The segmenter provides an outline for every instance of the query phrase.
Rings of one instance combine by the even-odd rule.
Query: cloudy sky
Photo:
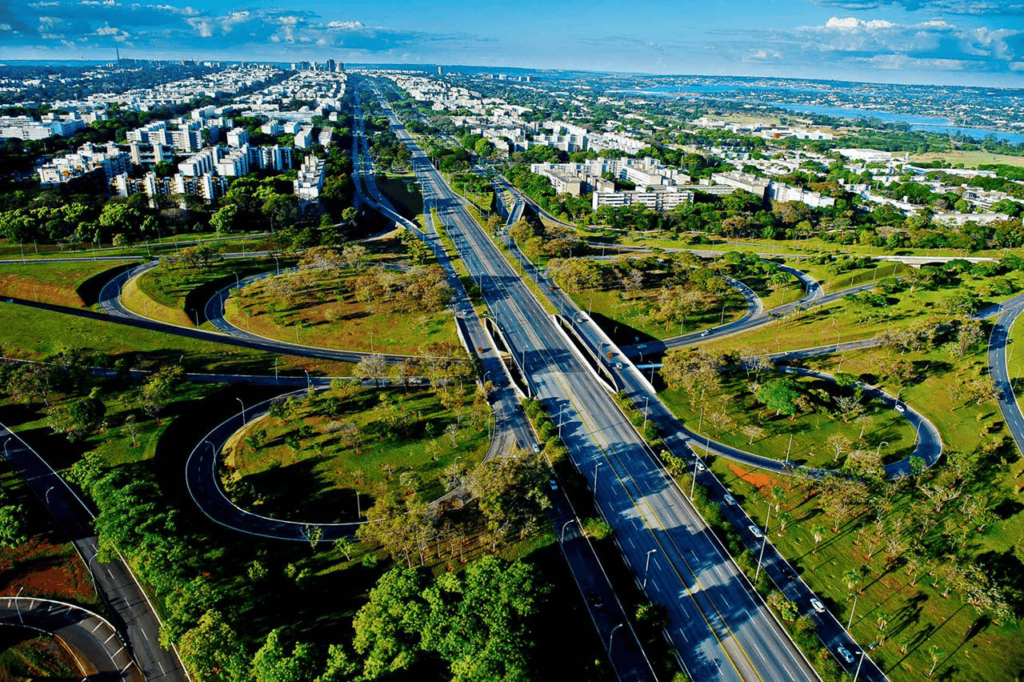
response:
[[[314,3],[291,0],[213,0],[208,2],[145,4],[122,0],[0,0],[0,59],[109,59],[116,40],[123,56],[146,58],[238,59],[287,61],[336,59],[345,62],[465,64],[680,74],[761,75],[911,83],[970,84],[1024,87],[1024,0],[743,0],[716,3],[705,0],[639,1],[580,0],[499,2],[402,0]]]

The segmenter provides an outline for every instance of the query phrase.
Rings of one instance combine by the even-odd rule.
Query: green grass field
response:
[[[110,256],[123,256],[127,259],[169,254],[185,248],[177,244],[189,242],[201,242],[221,251],[235,252],[254,251],[262,251],[272,247],[265,235],[221,235],[215,232],[185,233],[144,240],[138,244],[115,248],[108,243],[98,247],[90,242],[74,247],[64,247],[54,244],[34,244],[20,245],[5,239],[0,239],[0,259],[22,258],[29,260],[53,257]]]
[[[568,294],[581,310],[587,311],[617,343],[631,344],[639,340],[644,341],[667,338],[692,331],[713,326],[740,318],[746,313],[746,303],[742,295],[730,288],[723,302],[725,308],[724,315],[721,305],[692,315],[681,325],[666,325],[649,318],[647,312],[656,302],[657,290],[644,291],[633,296],[617,290],[587,290]]]
[[[187,371],[230,372],[244,374],[273,374],[276,363],[281,373],[303,375],[303,369],[320,374],[339,376],[351,374],[351,364],[285,356],[199,340],[138,328],[98,319],[93,319],[4,303],[0,303],[0,343],[4,343],[27,359],[44,359],[64,347],[82,348],[87,354],[100,353],[115,359],[126,358],[134,368],[151,369],[167,364],[181,364]]]
[[[980,151],[949,151],[945,152],[936,152],[911,156],[911,163],[930,162],[941,160],[947,161],[953,165],[962,164],[967,168],[975,168],[987,164],[999,164],[1017,166],[1024,166],[1024,157],[1003,155]]]
[[[846,455],[837,458],[827,443],[832,436],[843,436],[855,447],[879,451],[884,463],[895,461],[909,455],[913,450],[916,436],[913,428],[899,414],[876,401],[865,401],[862,423],[852,419],[846,423],[838,416],[825,412],[822,405],[815,403],[815,412],[802,413],[794,420],[766,408],[746,389],[747,378],[741,373],[724,381],[721,391],[705,395],[702,402],[705,417],[701,420],[701,406],[693,407],[687,395],[679,391],[665,390],[658,395],[677,417],[694,432],[701,426],[701,434],[738,449],[778,460],[785,460],[788,452],[790,461],[796,464],[822,468],[841,468]],[[794,377],[801,393],[807,395],[811,389],[820,389],[834,395],[838,391],[835,383],[809,377]],[[763,433],[754,436],[743,433],[744,427],[759,427]],[[761,383],[783,375],[777,374],[762,374]]]
[[[71,262],[55,262],[44,264],[18,264],[0,265],[0,297],[11,297],[40,302],[76,307],[87,305],[94,302],[88,290],[93,280],[99,280],[104,273],[112,273],[128,265],[131,261],[116,262],[106,261],[84,261],[79,263]]]
[[[737,347],[775,352],[828,345],[846,341],[873,338],[888,328],[902,328],[925,316],[942,316],[944,302],[953,297],[962,289],[979,294],[979,307],[985,307],[1010,297],[992,292],[993,285],[1002,281],[1019,291],[1024,285],[1024,273],[1012,272],[1001,277],[983,278],[965,275],[961,284],[932,290],[918,287],[911,294],[909,290],[888,295],[888,306],[879,308],[854,304],[848,297],[826,306],[817,306],[806,311],[769,323],[750,332],[707,343],[708,347],[726,351]]]
[[[812,262],[808,259],[788,259],[783,262],[793,268],[806,273],[818,281],[826,294],[837,292],[842,290],[888,277],[903,275],[910,268],[900,263],[890,262],[879,262],[876,267],[858,269],[836,274],[831,273],[825,265],[819,265]]]
[[[274,292],[271,278],[256,283],[244,296],[234,295],[226,301],[225,318],[237,327],[265,337],[306,345],[347,350],[415,355],[425,345],[456,340],[454,322],[448,310],[432,312],[413,312],[378,310],[373,303],[357,300],[353,286],[358,273],[345,270],[319,279],[314,288],[306,288],[287,297]]]
[[[470,468],[482,459],[490,445],[485,421],[457,425],[454,441],[445,430],[456,421],[454,413],[442,406],[436,393],[428,388],[410,391],[362,389],[341,400],[341,405],[328,415],[322,407],[299,406],[285,418],[268,415],[254,422],[226,448],[225,462],[229,479],[245,486],[248,499],[258,499],[252,508],[260,514],[277,518],[323,522],[357,521],[356,491],[361,495],[362,510],[368,509],[381,486],[419,494],[423,499],[434,500],[446,492],[439,478],[444,469],[457,461],[460,467]],[[386,395],[399,411],[415,416],[408,436],[392,438],[382,426],[379,406],[381,397]],[[245,442],[245,435],[264,430],[267,441],[255,449]],[[338,436],[342,421],[357,426],[357,436]],[[403,474],[410,472],[416,477],[415,488],[405,488]],[[472,402],[472,388],[464,390],[464,400]],[[289,436],[300,436],[300,442],[285,443]]]
[[[415,176],[412,172],[402,173],[388,172],[386,178],[382,183],[378,177],[377,183],[378,188],[392,203],[397,211],[406,218],[413,219],[423,212],[423,206],[422,195],[415,181]]]

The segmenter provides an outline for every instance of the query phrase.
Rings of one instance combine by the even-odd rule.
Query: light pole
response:
[[[762,565],[764,551],[766,546],[769,529],[770,517],[772,509],[770,504],[764,528],[763,530],[762,545],[759,555],[758,564],[755,574],[755,583],[757,582]]]
[[[243,402],[240,397],[236,397],[236,399],[239,403],[241,406],[242,410],[241,412],[242,416],[243,426],[246,424],[245,407]]]
[[[308,370],[304,370],[307,380],[307,392],[311,387],[311,379]]]
[[[863,651],[859,651],[858,654],[860,658],[855,674],[853,682],[857,682],[859,675],[865,656]]]
[[[883,445],[887,445],[890,443],[883,441],[878,444],[878,445],[876,449],[876,458],[879,457],[880,449]]]
[[[9,459],[8,445],[11,439],[12,438],[7,438],[4,442],[4,453],[5,459]]]
[[[20,604],[19,600],[21,592],[24,590],[24,586],[21,586],[15,598],[15,603],[19,618],[20,624],[24,625],[23,618],[20,609]]]
[[[54,488],[54,486],[50,486],[46,491],[44,495],[44,498],[46,501],[47,506],[49,506],[48,496],[50,493]]]
[[[788,467],[790,456],[793,437],[794,433],[791,433],[790,436],[788,445],[787,450],[785,464]]]
[[[240,289],[240,281],[239,276],[237,272],[232,272],[234,275],[236,279],[236,289]]]
[[[609,636],[608,651],[608,655],[611,656],[611,648],[613,640],[613,637],[615,633],[619,628],[623,627],[624,623],[620,623],[613,628]]]
[[[565,534],[569,525],[571,525],[574,521],[574,519],[570,519],[564,523],[561,531],[561,535],[560,542],[564,544],[565,538]]]
[[[649,396],[645,396],[644,420],[642,429],[645,433],[646,429],[646,425],[648,420],[648,414]]]
[[[598,469],[602,464],[603,466],[603,462],[598,462],[595,464],[594,471],[594,484],[595,494],[596,496],[597,486],[597,473]]]
[[[853,620],[857,602],[858,595],[855,592],[854,597],[854,601],[847,627],[846,626],[847,631],[852,625],[852,620]]]
[[[642,589],[646,588],[649,572],[650,558],[652,553],[656,553],[658,549],[654,548],[647,552],[646,556],[645,571],[645,575]]]

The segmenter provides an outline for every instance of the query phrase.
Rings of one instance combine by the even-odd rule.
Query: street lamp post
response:
[[[876,449],[876,458],[879,457],[880,450],[883,445],[888,445],[889,443],[885,441],[881,441],[878,445]]]
[[[311,387],[311,379],[308,370],[304,370],[307,380],[307,392]]]
[[[5,459],[9,459],[8,445],[11,439],[12,438],[7,438],[4,442],[4,453]]]
[[[236,399],[239,403],[240,404],[242,409],[241,414],[242,416],[243,426],[246,424],[245,407],[243,402],[240,397],[236,397]]]
[[[859,674],[864,661],[865,655],[863,651],[859,651],[858,654],[860,658],[855,674],[853,682],[857,682],[859,678]]]
[[[603,466],[603,462],[598,462],[595,464],[594,471],[594,484],[595,494],[596,496],[597,484],[597,473],[598,469],[602,464]]]
[[[49,506],[48,496],[50,493],[54,488],[54,486],[50,486],[46,491],[44,495],[44,498],[46,501],[47,506]]]
[[[762,565],[764,551],[766,546],[769,529],[770,517],[772,509],[770,504],[763,532],[762,545],[759,555],[758,564],[755,574],[755,584],[757,581]]]
[[[643,426],[642,428],[645,433],[646,427],[648,419],[648,414],[649,396],[645,396],[644,420]]]
[[[848,623],[846,627],[847,631],[852,625],[852,621],[854,617],[858,596],[855,592],[854,597],[854,601],[850,616]]]
[[[21,592],[24,590],[24,586],[21,586],[15,598],[15,603],[17,610],[20,622],[23,626],[24,624],[23,618],[20,609],[20,605],[19,600]]]
[[[574,521],[574,519],[570,519],[564,523],[561,532],[560,542],[564,544],[565,538],[565,534],[569,525],[571,525]]]
[[[643,583],[643,589],[646,588],[649,572],[650,558],[652,553],[656,553],[658,549],[653,548],[647,552],[646,556],[645,571],[645,575]]]
[[[624,623],[620,623],[613,628],[609,636],[608,651],[609,657],[611,653],[611,648],[613,640],[613,637],[615,633],[619,628],[623,627]]]

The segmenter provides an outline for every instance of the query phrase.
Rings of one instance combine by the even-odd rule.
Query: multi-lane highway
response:
[[[667,607],[671,623],[665,632],[680,656],[680,663],[697,679],[758,680],[817,679],[813,671],[679,489],[662,470],[606,390],[576,356],[570,345],[504,257],[464,208],[389,109],[385,109],[397,134],[413,154],[412,163],[423,185],[424,200],[435,207],[471,276],[480,282],[486,304],[509,340],[531,392],[544,402],[561,427],[573,461],[594,491],[598,507],[613,527],[628,562],[651,599]]]
[[[991,377],[999,392],[998,403],[1009,430],[1016,444],[1019,453],[1024,457],[1024,416],[1015,395],[1014,387],[1020,373],[1019,364],[1014,367],[1014,373],[1011,380],[1010,368],[1007,358],[1010,348],[1009,334],[1017,319],[1024,310],[1024,295],[1019,295],[1006,301],[994,311],[998,314],[992,329],[988,346],[988,365]]]

